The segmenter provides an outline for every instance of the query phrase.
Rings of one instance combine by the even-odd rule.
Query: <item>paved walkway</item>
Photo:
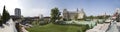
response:
[[[116,21],[113,22],[111,22],[111,24],[108,29],[107,32],[119,32],[119,31],[118,27],[119,29],[120,27],[119,28]]]
[[[17,32],[16,27],[15,29],[15,24],[11,18],[10,20],[6,22],[8,25],[4,24],[3,23],[4,28],[0,28],[0,32]]]
[[[110,23],[105,23],[101,24],[96,24],[98,25],[93,28],[86,31],[87,32],[105,32],[109,27],[108,28],[109,24]]]
[[[117,26],[119,31],[120,32],[120,22],[117,22]]]
[[[120,32],[120,22],[112,21],[111,24],[103,23],[105,24],[97,24],[97,26],[96,26],[92,29],[85,31],[88,32]]]

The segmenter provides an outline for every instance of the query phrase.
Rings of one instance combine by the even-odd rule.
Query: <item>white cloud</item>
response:
[[[5,4],[3,0],[0,0],[0,13],[2,14],[3,5]]]
[[[19,5],[19,1],[17,0],[0,0],[0,13],[2,13],[3,6],[5,5],[7,10],[8,10],[9,13],[13,15],[14,13],[14,9],[17,8],[23,8]]]
[[[20,8],[21,10],[22,15],[25,16],[40,16],[38,15],[43,14],[45,16],[50,16],[50,12],[51,8],[58,6],[54,3],[54,0],[0,0],[0,14],[2,11],[2,9],[5,4],[7,9],[11,15],[14,15],[14,9],[16,8]],[[1,5],[1,3],[2,3],[2,4]]]
[[[40,16],[42,13],[44,17],[45,16],[49,16],[50,14],[50,10],[46,8],[33,8],[35,9],[30,9],[27,11],[23,11],[21,12],[25,15],[23,16]]]

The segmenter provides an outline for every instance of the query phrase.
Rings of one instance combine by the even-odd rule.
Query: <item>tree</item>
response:
[[[104,19],[104,16],[98,16],[99,19]]]
[[[10,15],[9,14],[5,8],[5,6],[4,6],[2,15],[1,19],[3,24],[7,23],[5,22],[8,21],[10,19]]]
[[[93,20],[94,16],[92,15],[88,17],[91,18],[89,19]]]
[[[54,7],[56,8],[51,9],[51,21],[54,22],[56,21],[54,20],[58,20],[60,15],[60,13],[58,9],[59,8]]]
[[[84,20],[88,19],[87,18],[86,14],[84,14],[83,19]]]

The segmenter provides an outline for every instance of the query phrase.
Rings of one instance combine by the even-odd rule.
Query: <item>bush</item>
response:
[[[89,25],[83,25],[81,29],[83,29],[79,31],[81,32],[84,32],[89,29],[90,29]]]

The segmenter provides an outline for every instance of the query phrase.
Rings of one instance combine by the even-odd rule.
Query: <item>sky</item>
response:
[[[42,14],[45,16],[50,16],[50,12],[52,8],[57,7],[58,7],[61,13],[63,11],[63,9],[67,9],[69,11],[76,11],[78,7],[79,10],[83,8],[85,13],[86,13],[87,16],[94,15],[98,15],[106,13],[107,14],[113,14],[114,13],[116,8],[120,8],[120,0],[0,0],[0,13],[2,13],[3,6],[4,6],[5,4],[6,8],[11,15],[14,15],[14,9],[16,8],[20,8],[21,10],[22,15],[25,16],[40,16]]]

